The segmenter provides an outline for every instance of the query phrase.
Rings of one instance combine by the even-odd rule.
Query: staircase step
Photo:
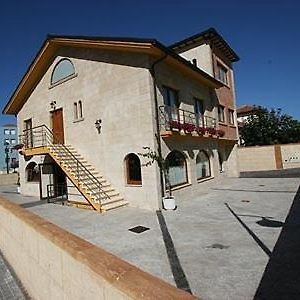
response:
[[[122,201],[115,201],[110,203],[104,204],[101,205],[101,210],[106,211],[108,211],[114,209],[120,208],[128,205],[128,202],[124,200]]]
[[[49,146],[49,154],[58,162],[68,175],[77,184],[73,186],[80,191],[90,203],[72,201],[72,204],[78,207],[89,207],[91,202],[95,206],[99,208],[98,196],[102,196],[101,203],[101,210],[106,211],[128,205],[128,202],[121,197],[118,191],[116,191],[106,179],[94,169],[92,165],[87,162],[71,145],[62,145],[57,144]],[[77,170],[78,162],[80,162],[80,170]],[[101,191],[99,191],[98,183],[101,184]],[[79,183],[77,177],[79,173]]]

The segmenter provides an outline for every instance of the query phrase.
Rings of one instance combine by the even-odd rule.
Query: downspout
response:
[[[168,54],[166,54],[154,62],[153,62],[150,68],[150,73],[152,77],[154,96],[155,110],[156,130],[155,136],[157,141],[157,149],[160,160],[162,157],[161,137],[160,135],[159,116],[159,110],[157,92],[156,85],[155,66],[162,61],[167,58]],[[163,172],[161,168],[159,168],[160,172],[160,177],[161,193],[161,197],[164,197],[165,193],[164,187],[164,183]]]

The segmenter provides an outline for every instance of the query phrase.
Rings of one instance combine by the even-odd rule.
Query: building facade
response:
[[[13,124],[6,124],[2,126],[0,126],[0,172],[2,173],[6,173],[7,171],[7,165],[9,171],[13,170],[17,168],[18,160],[18,153],[14,148],[18,141],[17,125]],[[7,160],[8,157],[8,162]]]
[[[95,209],[103,211],[129,204],[129,205],[153,210],[161,207],[161,199],[165,192],[164,179],[157,165],[146,166],[147,159],[138,154],[146,147],[155,150],[158,156],[165,158],[169,166],[169,177],[173,192],[178,201],[189,198],[201,191],[201,183],[222,176],[238,176],[236,152],[237,132],[234,79],[232,65],[238,57],[219,34],[213,28],[202,33],[167,47],[156,40],[124,38],[49,36],[4,109],[4,113],[17,115],[19,130],[22,134],[20,169],[21,194],[38,195],[42,198],[68,193],[69,201],[76,205],[89,205]]]

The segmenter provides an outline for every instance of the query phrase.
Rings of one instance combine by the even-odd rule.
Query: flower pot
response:
[[[163,197],[163,208],[166,210],[174,210],[176,209],[176,205],[174,196],[167,196]]]

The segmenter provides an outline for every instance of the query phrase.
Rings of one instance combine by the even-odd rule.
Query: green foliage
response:
[[[255,112],[253,115],[249,116],[244,126],[240,130],[240,134],[245,146],[263,145],[282,144],[291,143],[300,141],[300,122],[294,119],[290,116],[286,114],[283,114],[281,109],[273,109],[269,110],[266,108],[260,106],[255,108]]]

